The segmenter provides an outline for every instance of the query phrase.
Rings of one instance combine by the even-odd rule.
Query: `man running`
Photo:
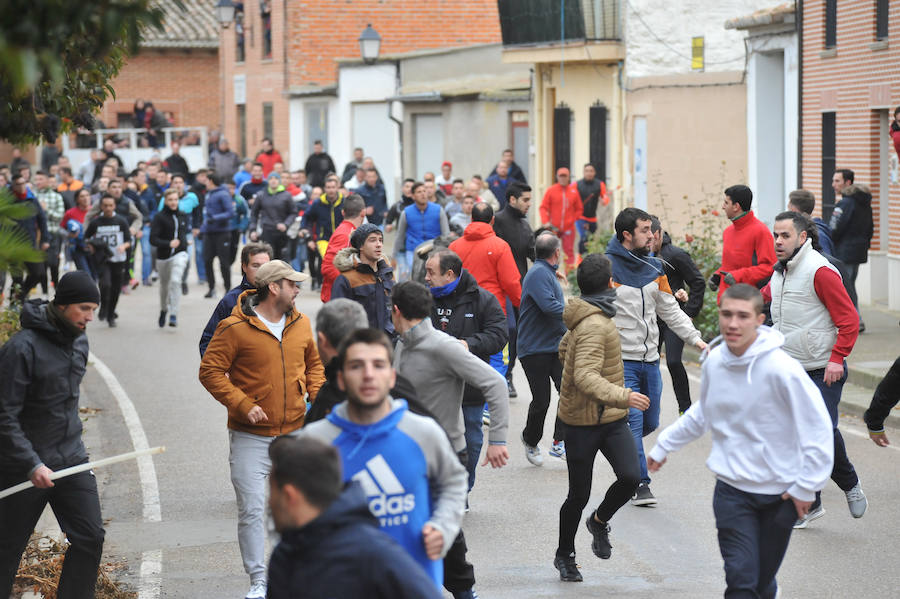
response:
[[[563,368],[559,405],[559,418],[565,427],[569,488],[567,497],[560,510],[559,543],[554,561],[562,581],[579,582],[584,580],[576,565],[574,539],[583,510],[589,499],[596,454],[601,451],[614,470],[616,478],[608,489],[602,502],[585,521],[592,538],[592,550],[597,557],[608,560],[611,556],[609,519],[630,499],[641,480],[637,453],[628,424],[628,409],[645,410],[651,405],[647,396],[626,388],[619,336],[614,322],[616,293],[610,286],[611,264],[604,255],[590,253],[578,267],[576,277],[582,297],[573,299],[566,306],[563,317],[568,330],[560,343],[559,355]]]
[[[315,344],[309,319],[295,309],[293,303],[299,291],[297,284],[309,276],[295,271],[285,262],[275,259],[261,266],[256,274],[256,288],[242,293],[231,315],[220,322],[201,362],[199,374],[200,383],[228,410],[231,479],[236,493],[238,512],[238,540],[245,569],[252,583],[245,599],[260,599],[266,596],[265,540],[265,505],[266,481],[271,465],[268,453],[269,444],[276,436],[295,432],[303,426],[306,409],[306,395],[313,402],[324,380],[324,372]]]
[[[764,300],[770,301],[773,328],[785,334],[784,351],[800,363],[820,392],[832,422],[834,446],[834,468],[830,477],[845,493],[851,514],[855,518],[862,518],[867,508],[867,501],[856,472],[848,457],[842,436],[838,428],[838,408],[848,371],[846,361],[858,337],[859,321],[854,307],[836,268],[819,252],[812,236],[815,225],[809,218],[799,213],[788,211],[776,216],[774,226],[776,263],[771,281],[762,291]],[[808,513],[795,523],[795,528],[806,528],[810,522],[825,515],[819,492]]]
[[[656,446],[648,453],[648,468],[655,473],[665,462],[668,455],[710,431],[713,445],[707,464],[717,477],[713,502],[719,545],[724,562],[727,597],[759,597],[771,599],[777,596],[778,586],[775,577],[786,552],[794,521],[807,514],[816,494],[828,480],[833,464],[832,426],[818,390],[801,365],[781,348],[786,339],[781,333],[762,325],[765,320],[762,294],[752,285],[738,284],[727,288],[720,299],[719,324],[723,335],[715,340],[702,368],[701,396],[691,409],[659,435]]]
[[[391,364],[393,351],[389,340],[383,332],[372,329],[358,329],[342,341],[337,357],[339,386],[346,393],[347,401],[338,405],[327,417],[306,427],[305,432],[335,445],[341,454],[345,479],[359,481],[368,498],[370,511],[378,518],[382,529],[394,538],[428,574],[439,589],[443,581],[443,559],[460,529],[466,492],[466,474],[443,431],[434,420],[410,413],[405,401],[393,399],[388,393],[395,383],[395,372]]]

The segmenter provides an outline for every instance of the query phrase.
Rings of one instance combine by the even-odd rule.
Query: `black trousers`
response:
[[[99,278],[99,287],[101,294],[100,312],[106,317],[112,317],[115,313],[116,307],[120,296],[127,265],[127,262],[107,262],[100,267]]]
[[[259,239],[271,245],[274,251],[274,259],[284,260],[284,252],[288,242],[288,238],[286,232],[283,232],[276,229],[266,230],[264,229],[260,235]]]
[[[48,285],[47,268],[50,272],[50,279],[54,287],[57,285],[59,277],[60,252],[62,239],[59,235],[52,234],[48,237],[50,246],[46,252],[46,260],[41,270],[41,276],[40,285],[44,294],[48,294]]]
[[[208,286],[211,291],[215,289],[215,273],[213,269],[213,260],[218,257],[220,270],[226,292],[231,289],[231,278],[232,252],[231,248],[232,238],[232,234],[229,230],[225,232],[205,233],[204,235],[203,256]]]
[[[550,381],[552,380],[557,390],[561,388],[562,366],[556,353],[545,353],[526,356],[519,358],[525,372],[529,385],[532,397],[528,412],[526,424],[523,434],[524,441],[531,446],[537,446],[543,435],[543,428],[550,401]],[[553,436],[554,441],[565,439],[560,420],[556,418]]]
[[[11,279],[13,285],[19,285],[20,289],[16,296],[19,301],[23,301],[27,299],[29,292],[40,282],[42,270],[44,272],[44,262],[36,263],[28,262],[24,264],[25,275],[24,280],[21,275],[14,275]]]
[[[557,556],[563,557],[575,554],[574,539],[585,507],[590,497],[594,461],[597,453],[601,452],[613,468],[616,479],[609,487],[603,500],[596,510],[597,518],[606,522],[631,498],[641,479],[641,475],[635,443],[626,417],[613,422],[589,426],[573,426],[564,424],[569,488],[567,497],[560,509],[560,526]]]
[[[241,236],[241,231],[236,229],[230,232],[231,238],[230,254],[229,263],[233,264],[237,256],[238,249]]]
[[[471,589],[475,585],[474,566],[466,560],[467,547],[463,531],[459,531],[443,561],[444,571],[444,586],[451,594]],[[468,462],[468,451],[464,450],[457,454],[460,461],[465,468]]]
[[[683,363],[683,357],[684,341],[667,326],[662,321],[658,321],[660,330],[660,338],[665,346],[666,364],[672,380],[674,391],[680,412],[686,411],[691,405],[690,389],[688,376]]]
[[[0,597],[9,597],[22,554],[38,520],[48,501],[62,530],[71,544],[66,553],[60,578],[57,597],[61,599],[83,599],[93,597],[105,534],[101,516],[100,505],[95,478],[89,471],[56,480],[55,486],[47,489],[32,488],[0,500]],[[22,482],[22,477],[0,475],[0,488],[5,488]]]

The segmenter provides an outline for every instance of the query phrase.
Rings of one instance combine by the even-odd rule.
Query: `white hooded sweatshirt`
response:
[[[833,465],[833,440],[832,425],[820,392],[799,363],[780,349],[785,339],[781,332],[760,325],[757,338],[742,356],[735,356],[718,337],[710,346],[709,354],[702,367],[701,397],[681,418],[662,432],[649,455],[657,462],[710,430],[712,437],[712,449],[706,464],[720,480],[744,492],[773,495],[787,493],[800,500],[812,501],[830,477]]]

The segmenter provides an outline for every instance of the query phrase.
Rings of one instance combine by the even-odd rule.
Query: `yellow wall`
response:
[[[553,108],[563,102],[573,111],[574,127],[570,168],[574,178],[580,178],[583,165],[589,161],[589,108],[598,100],[606,106],[609,111],[607,126],[607,185],[613,193],[613,200],[618,206],[626,196],[628,174],[624,160],[624,138],[621,124],[624,118],[622,96],[617,83],[618,67],[615,63],[603,64],[566,63],[561,71],[559,63],[535,64],[534,91],[534,159],[531,178],[535,198],[539,201],[547,187],[555,182],[553,150]],[[535,210],[531,217],[537,222],[538,216]]]

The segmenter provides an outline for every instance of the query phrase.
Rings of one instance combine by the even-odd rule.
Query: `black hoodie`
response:
[[[339,496],[324,512],[303,527],[285,530],[270,559],[267,599],[338,598],[394,599],[438,599],[442,596],[433,582],[405,550],[378,527],[378,522],[371,513],[364,493],[358,483],[350,482]]]
[[[40,463],[54,470],[76,465],[87,461],[87,453],[82,440],[82,423],[78,414],[79,386],[85,373],[89,349],[87,337],[81,332],[77,333],[49,314],[51,304],[38,300],[24,302],[21,317],[22,328],[0,348],[0,471],[25,480]]]
[[[187,234],[190,229],[187,215],[177,210],[170,210],[165,204],[163,209],[155,215],[151,224],[150,239],[150,244],[157,248],[157,258],[161,260],[167,259],[181,252],[187,251]],[[177,237],[181,243],[174,249],[169,246],[170,242]]]

